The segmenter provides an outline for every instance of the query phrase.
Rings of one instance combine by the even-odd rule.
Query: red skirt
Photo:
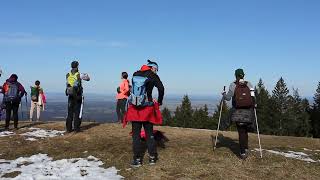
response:
[[[132,105],[129,105],[128,109],[125,115],[123,122],[123,127],[125,127],[126,126],[128,122],[149,122],[156,125],[162,125],[163,121],[162,115],[160,109],[159,103],[155,102],[154,105],[155,106],[147,106],[142,108],[138,108]]]

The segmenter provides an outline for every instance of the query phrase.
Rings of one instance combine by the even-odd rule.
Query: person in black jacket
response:
[[[18,112],[21,101],[21,99],[26,93],[25,89],[18,81],[18,77],[16,74],[12,74],[9,79],[7,79],[3,86],[3,90],[2,92],[4,95],[3,100],[5,105],[6,113],[6,118],[5,129],[8,130],[9,128],[11,117],[11,113],[13,113],[13,116],[12,116],[14,123],[14,128],[17,129],[18,129],[18,120],[19,120],[18,116]]]
[[[65,92],[68,97],[68,115],[66,121],[66,129],[68,133],[69,133],[73,131],[76,133],[80,132],[81,120],[80,116],[81,112],[81,108],[83,101],[83,91],[82,80],[86,81],[90,81],[90,78],[88,74],[81,74],[79,71],[79,62],[74,60],[71,64],[71,71],[66,75],[67,87]]]
[[[147,144],[149,156],[149,164],[154,165],[158,159],[157,149],[155,139],[153,133],[153,128],[154,124],[148,121],[140,121],[132,121],[133,143],[133,154],[134,154],[132,166],[137,167],[141,166],[142,164],[141,140],[140,134],[143,125],[147,138]],[[157,74],[159,68],[157,63],[152,61],[148,60],[148,64],[141,67],[141,69],[133,74],[133,77],[138,76],[143,77],[147,77],[147,80],[145,84],[147,97],[147,101],[146,104],[150,104],[147,106],[153,106],[154,101],[152,95],[153,88],[156,87],[158,90],[158,98],[157,102],[162,106],[164,94],[164,87],[162,82]]]

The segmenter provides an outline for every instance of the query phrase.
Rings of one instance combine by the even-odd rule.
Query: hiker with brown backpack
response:
[[[248,144],[248,134],[249,128],[254,122],[255,95],[254,88],[250,82],[244,80],[245,75],[243,69],[237,69],[235,72],[236,81],[232,82],[230,85],[228,93],[223,92],[223,99],[229,101],[232,99],[231,122],[235,122],[238,130],[240,149],[240,156],[242,159],[246,159],[248,155],[249,151]]]

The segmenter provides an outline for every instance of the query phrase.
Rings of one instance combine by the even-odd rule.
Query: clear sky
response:
[[[156,59],[160,67],[159,74],[166,88],[167,94],[220,94],[223,85],[229,85],[234,78],[234,70],[240,67],[245,69],[248,80],[255,84],[262,78],[268,89],[272,90],[277,80],[283,76],[289,88],[298,87],[302,96],[312,96],[320,79],[319,75],[320,59],[320,0],[209,0],[194,1],[188,0],[134,0],[120,1],[94,0],[90,1],[72,0],[30,0],[26,1],[12,0],[0,1],[0,65],[6,74],[0,80],[4,81],[11,73],[17,73],[25,86],[30,86],[37,79],[41,80],[43,86],[47,91],[56,92],[63,92],[65,87],[65,75],[69,70],[70,62],[75,59],[80,59],[80,71],[90,73],[92,81],[86,84],[86,92],[105,93],[114,93],[119,82],[119,78],[122,71],[128,71],[130,75],[150,58]]]

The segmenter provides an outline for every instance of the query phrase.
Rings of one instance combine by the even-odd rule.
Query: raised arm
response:
[[[233,96],[234,96],[236,84],[235,83],[231,83],[229,87],[229,90],[227,94],[224,94],[224,100],[230,101]]]

